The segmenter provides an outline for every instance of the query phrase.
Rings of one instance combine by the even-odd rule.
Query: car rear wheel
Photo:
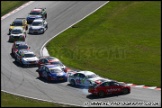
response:
[[[76,85],[74,80],[71,80],[70,83],[73,87],[74,86]]]
[[[122,93],[124,94],[128,94],[129,92],[130,91],[126,88],[124,89],[123,89]]]
[[[45,20],[47,18],[47,14],[45,14]]]
[[[47,76],[47,81],[50,82],[51,81],[51,77],[49,76]]]
[[[100,97],[104,97],[105,95],[105,93],[103,91],[99,91],[98,96]]]

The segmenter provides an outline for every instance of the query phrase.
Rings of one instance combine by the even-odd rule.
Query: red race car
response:
[[[40,58],[39,59],[38,63],[38,67],[39,69],[42,65],[53,64],[59,66],[66,72],[70,70],[69,68],[68,68],[57,58],[49,56],[44,56]]]
[[[130,86],[129,86],[124,83],[120,83],[116,81],[110,80],[106,80],[102,82],[103,83],[91,85],[88,90],[88,92],[94,95],[96,95],[100,97],[103,97],[110,94],[119,94],[123,93],[121,94],[126,94],[130,93],[131,89]]]
[[[15,54],[18,50],[25,49],[29,50],[30,49],[30,45],[29,47],[26,42],[22,41],[15,41],[12,46],[11,53],[15,58]]]

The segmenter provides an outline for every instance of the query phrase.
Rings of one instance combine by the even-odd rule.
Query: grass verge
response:
[[[29,1],[1,1],[1,17],[11,11],[17,8],[23,4]]]
[[[21,106],[26,107],[73,107],[75,106],[67,105],[60,104],[49,102],[41,101],[33,99],[26,98],[18,96],[17,96],[3,92],[1,90],[1,107],[23,107]]]
[[[101,76],[120,81],[137,84],[144,84],[148,86],[156,86],[161,87],[161,49],[160,45],[161,35],[161,1],[112,1],[106,5],[96,12],[82,21],[74,25],[76,28],[71,28],[62,33],[51,41],[46,46],[48,50],[50,55],[58,58],[66,65],[70,67],[82,70],[88,70],[92,71]]]

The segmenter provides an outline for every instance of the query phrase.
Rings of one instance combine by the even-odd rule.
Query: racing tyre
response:
[[[128,94],[129,92],[129,90],[125,88],[126,89],[123,89],[122,93],[124,94]]]
[[[70,83],[73,87],[74,86],[76,85],[74,80],[71,80]]]
[[[102,91],[101,90],[98,94],[99,97],[104,97],[105,95],[106,94]]]
[[[47,14],[45,14],[45,20],[47,18]]]
[[[49,76],[47,76],[47,81],[50,82],[51,81],[51,77]]]
[[[26,26],[26,30],[28,30],[28,26]]]

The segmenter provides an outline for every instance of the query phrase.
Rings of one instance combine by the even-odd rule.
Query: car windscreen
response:
[[[23,26],[22,22],[15,22],[11,25],[14,26]]]
[[[42,22],[34,22],[30,25],[35,26],[41,26],[42,24]]]
[[[50,69],[50,72],[53,73],[58,73],[62,72],[62,70],[58,69]]]
[[[90,74],[92,75],[87,75],[87,78],[94,78],[99,76],[95,74]]]
[[[62,66],[62,63],[60,62],[51,62],[51,64],[58,65],[58,66]]]
[[[11,33],[14,34],[18,34],[22,33],[22,30],[15,29],[14,31],[13,29]]]
[[[26,58],[31,57],[35,57],[37,55],[31,54],[24,54],[25,59]]]
[[[21,49],[28,49],[28,46],[26,45],[21,45],[19,46],[16,47],[20,50]]]
[[[33,15],[41,15],[41,12],[36,11],[32,11],[28,14]]]

